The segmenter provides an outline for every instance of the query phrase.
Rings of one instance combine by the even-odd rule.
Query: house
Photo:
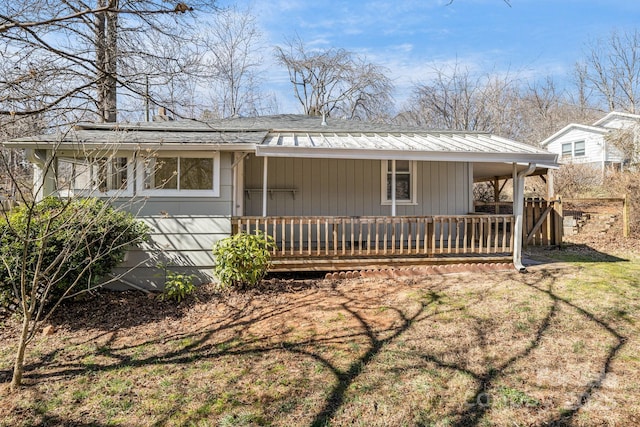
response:
[[[618,149],[607,142],[606,136],[617,130],[628,128],[640,122],[640,115],[618,112],[611,112],[591,125],[586,125],[571,123],[541,142],[541,147],[560,156],[560,162],[564,164],[583,164],[590,165],[604,172],[608,168],[621,169],[625,162],[624,156]]]
[[[233,232],[262,230],[275,237],[277,248],[273,253],[274,270],[334,270],[442,262],[510,260],[521,270],[523,177],[557,166],[557,155],[534,147],[485,133],[436,131],[380,124],[294,115],[279,115],[253,118],[234,118],[204,122],[186,120],[107,124],[81,123],[66,135],[43,135],[9,141],[8,146],[26,148],[35,167],[34,179],[41,198],[49,194],[68,195],[95,195],[109,198],[134,212],[154,229],[151,244],[130,251],[122,271],[130,270],[124,279],[133,285],[153,288],[162,282],[164,269],[183,272],[196,272],[202,280],[211,280],[212,244]],[[474,214],[473,181],[498,177],[514,178],[515,214],[503,215]]]

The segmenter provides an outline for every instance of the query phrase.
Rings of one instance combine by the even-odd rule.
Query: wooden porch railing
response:
[[[289,216],[277,217],[233,217],[232,224],[234,233],[243,232],[252,233],[259,230],[273,237],[276,247],[271,255],[278,258],[295,257],[341,257],[398,256],[428,256],[454,254],[508,254],[513,252],[513,235],[514,219],[512,215],[474,215],[439,216],[361,217],[340,217],[324,216],[302,217]]]

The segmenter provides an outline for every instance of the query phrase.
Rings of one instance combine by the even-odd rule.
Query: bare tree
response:
[[[558,89],[553,79],[548,76],[542,80],[530,83],[524,88],[520,89],[520,100],[518,108],[518,115],[520,119],[520,128],[516,139],[535,145],[538,144],[552,134],[570,123],[592,123],[600,116],[600,112],[590,106],[580,93],[577,102],[572,98],[570,93]]]
[[[162,0],[98,0],[89,3],[79,0],[66,0],[62,2],[43,2],[39,0],[27,0],[20,2],[10,2],[0,16],[0,45],[5,46],[0,52],[3,65],[0,77],[0,115],[13,116],[47,112],[90,111],[103,121],[116,121],[117,95],[144,97],[147,83],[156,87],[164,83],[162,78],[168,73],[190,73],[194,71],[186,58],[192,57],[195,26],[193,9],[203,13],[214,9],[213,2],[205,0],[194,0],[188,5],[184,3],[170,4]],[[164,45],[181,45],[182,56],[164,57],[158,47]],[[156,71],[154,76],[145,72],[153,66]],[[38,93],[36,106],[31,100]]]
[[[584,60],[576,65],[576,77],[577,83],[593,93],[597,98],[602,108],[611,111],[620,110],[635,114],[638,110],[638,102],[640,102],[640,33],[637,29],[627,32],[612,31],[607,39],[600,39],[592,41],[587,45],[587,52]]]
[[[536,145],[557,130],[572,122],[586,123],[595,120],[595,110],[582,106],[576,106],[566,92],[557,90],[554,80],[549,77],[543,80],[528,83],[508,73],[475,73],[454,63],[454,67],[436,67],[430,80],[415,86],[409,103],[401,114],[395,120],[400,122],[441,129],[485,131],[531,144]]]
[[[122,260],[127,248],[145,240],[148,228],[125,211],[135,209],[135,200],[112,208],[111,198],[73,198],[73,192],[82,191],[85,196],[103,195],[106,188],[124,188],[122,168],[126,168],[119,159],[115,150],[107,147],[100,150],[84,153],[71,159],[65,166],[52,156],[39,158],[39,169],[43,176],[54,175],[59,198],[37,201],[35,195],[42,189],[36,186],[31,194],[19,186],[21,206],[14,211],[0,210],[0,310],[9,309],[20,317],[22,325],[16,340],[16,350],[11,389],[15,390],[21,385],[27,346],[64,300],[102,286],[121,277],[108,277],[108,272]],[[7,159],[3,154],[0,159],[12,180],[19,180],[6,165]]]
[[[373,64],[349,51],[342,49],[311,50],[306,47],[300,38],[288,41],[285,47],[276,47],[276,58],[279,63],[287,67],[295,95],[307,115],[325,114],[350,119],[372,120],[386,116],[392,104],[392,81],[386,76],[387,70],[380,66]]]
[[[212,95],[218,117],[227,117],[240,115],[251,116],[258,115],[261,109],[260,101],[263,97],[259,92],[260,76],[260,65],[264,62],[261,53],[261,36],[254,17],[247,11],[232,8],[218,13],[209,31],[205,35],[205,43],[207,47],[208,63],[213,71],[212,79],[214,88]]]
[[[640,164],[640,124],[636,123],[636,124],[623,128],[615,130],[605,136],[605,140],[621,153],[624,163],[634,168]]]
[[[434,77],[428,82],[416,85],[407,108],[409,118],[416,124],[433,128],[478,131],[488,131],[508,136],[512,134],[511,126],[517,126],[516,104],[519,98],[512,79],[509,75],[473,74],[466,68],[462,68],[455,64],[452,68],[440,67],[433,68]]]

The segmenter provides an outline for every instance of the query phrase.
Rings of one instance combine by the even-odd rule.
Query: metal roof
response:
[[[264,147],[333,148],[368,150],[433,151],[447,152],[528,153],[549,154],[548,152],[529,145],[484,133],[462,132],[440,132],[434,131],[412,132],[329,132],[294,132],[270,132],[260,145]]]
[[[391,159],[524,163],[533,162],[550,166],[556,166],[557,155],[529,145],[482,132],[442,131],[381,123],[342,120],[330,118],[323,122],[322,117],[298,115],[278,115],[247,118],[235,118],[206,121],[187,120],[140,123],[80,123],[66,135],[43,135],[9,141],[7,145],[42,148],[55,144],[65,147],[117,145],[123,149],[144,146],[152,146],[161,149],[187,149],[196,150],[211,147],[217,149],[254,151],[259,156]]]

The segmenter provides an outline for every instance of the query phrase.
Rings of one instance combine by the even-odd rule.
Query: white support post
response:
[[[233,182],[232,199],[233,207],[232,211],[234,216],[244,216],[244,158],[246,157],[246,153],[234,152],[234,162],[232,166],[233,178]]]
[[[268,157],[264,157],[263,166],[263,201],[262,216],[265,217],[267,216],[267,195],[268,189],[267,185],[268,167]]]
[[[391,192],[391,199],[392,205],[391,216],[394,217],[396,216],[396,159],[392,160],[392,171]]]
[[[54,192],[55,184],[55,178],[51,167],[56,158],[49,157],[54,154],[50,153],[45,150],[26,149],[26,156],[33,165],[33,174],[34,196],[35,201],[40,201]]]

